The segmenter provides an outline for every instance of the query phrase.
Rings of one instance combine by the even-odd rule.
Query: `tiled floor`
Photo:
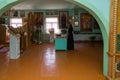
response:
[[[68,51],[55,51],[54,46],[54,44],[50,43],[43,43],[39,45],[33,45],[26,50],[21,56],[19,59],[15,60],[9,60],[9,59],[7,54],[0,54],[0,80],[105,80],[105,78],[102,74],[102,57],[103,51],[102,49],[103,47],[101,42],[94,42],[96,43],[88,42],[81,42],[79,43],[75,43],[75,49],[73,52],[72,50]]]

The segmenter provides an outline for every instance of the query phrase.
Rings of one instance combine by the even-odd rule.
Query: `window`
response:
[[[49,34],[49,30],[52,29],[54,29],[54,33],[57,34],[61,33],[60,32],[60,30],[58,24],[58,17],[47,17],[45,20],[45,30],[47,34]]]
[[[10,18],[10,26],[15,27],[13,28],[18,28],[18,27],[22,26],[23,22],[22,24],[22,18]]]

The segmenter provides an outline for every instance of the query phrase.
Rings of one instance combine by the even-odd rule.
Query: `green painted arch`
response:
[[[3,5],[0,5],[0,17],[2,14],[3,13],[8,9],[17,4],[21,2],[20,0],[3,0],[5,1],[0,3],[1,4]]]
[[[102,33],[104,45],[102,46],[104,46],[103,57],[103,73],[106,77],[108,73],[108,54],[107,56],[108,48],[108,38],[109,36],[108,35],[109,31],[108,26],[109,28],[109,23],[105,17],[103,16],[99,10],[97,10],[97,8],[92,5],[88,2],[84,0],[65,0],[67,1],[75,4],[81,7],[86,10],[91,14],[93,15],[91,16],[95,16],[94,17],[97,21],[100,27]]]
[[[105,15],[100,12],[101,11],[96,9],[98,8],[89,2],[87,1],[89,0],[64,0],[70,2],[79,6],[86,10],[91,14],[92,14],[97,21],[100,26],[100,28],[102,32],[103,39],[104,43],[104,50],[103,54],[104,52],[103,59],[104,57],[103,64],[103,72],[105,76],[107,76],[108,70],[108,57],[106,53],[107,53],[108,49],[108,39],[109,27],[109,23],[107,18],[105,18]],[[3,0],[2,5],[1,7],[0,5],[0,15],[6,10],[11,7],[21,2],[21,0]],[[91,0],[93,1],[95,0]]]

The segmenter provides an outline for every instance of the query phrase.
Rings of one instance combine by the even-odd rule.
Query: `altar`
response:
[[[55,50],[67,50],[67,38],[55,38]]]
[[[58,37],[58,34],[55,38],[55,50],[67,50],[67,38],[66,34],[64,35],[59,35]]]

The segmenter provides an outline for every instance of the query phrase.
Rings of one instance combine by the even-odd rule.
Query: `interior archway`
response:
[[[105,27],[110,26],[108,24],[110,23],[105,21],[107,25],[105,25],[104,20],[105,19],[95,7],[88,2],[86,1],[77,1],[67,0],[65,1],[69,1],[80,6],[81,7],[86,10],[94,16],[94,17],[97,21],[100,26],[101,32],[102,30],[103,41],[104,45],[103,43],[104,48],[103,55],[104,59],[103,57],[104,61],[103,59],[103,71],[104,75],[106,75],[107,77],[108,71],[108,54],[107,56],[108,48],[108,32]]]
[[[108,33],[106,29],[105,26],[107,26],[103,23],[103,21],[101,20],[101,17],[102,15],[99,15],[95,12],[96,11],[95,7],[93,7],[93,9],[92,9],[87,6],[86,6],[86,4],[84,4],[86,2],[87,3],[87,1],[84,1],[84,3],[81,2],[81,3],[80,2],[77,2],[72,0],[65,0],[74,3],[74,4],[77,4],[79,6],[85,9],[86,10],[91,13],[95,18],[100,26],[100,28],[102,32],[103,40],[104,41],[104,50],[103,53],[104,53],[104,62],[103,63],[104,63],[103,69],[104,69],[103,71],[104,71],[104,75],[107,75],[107,72],[108,72],[108,58],[106,53],[108,51]],[[20,0],[17,1],[14,1],[10,3],[7,3],[7,5],[6,6],[2,6],[2,9],[0,10],[1,12],[0,14],[2,14],[2,12],[4,12],[5,10],[17,4],[20,3]],[[89,5],[93,6],[90,3]],[[104,18],[103,16],[102,18]],[[8,2],[10,2],[8,1]],[[6,4],[6,3],[5,3]],[[99,11],[98,11],[99,12]]]

